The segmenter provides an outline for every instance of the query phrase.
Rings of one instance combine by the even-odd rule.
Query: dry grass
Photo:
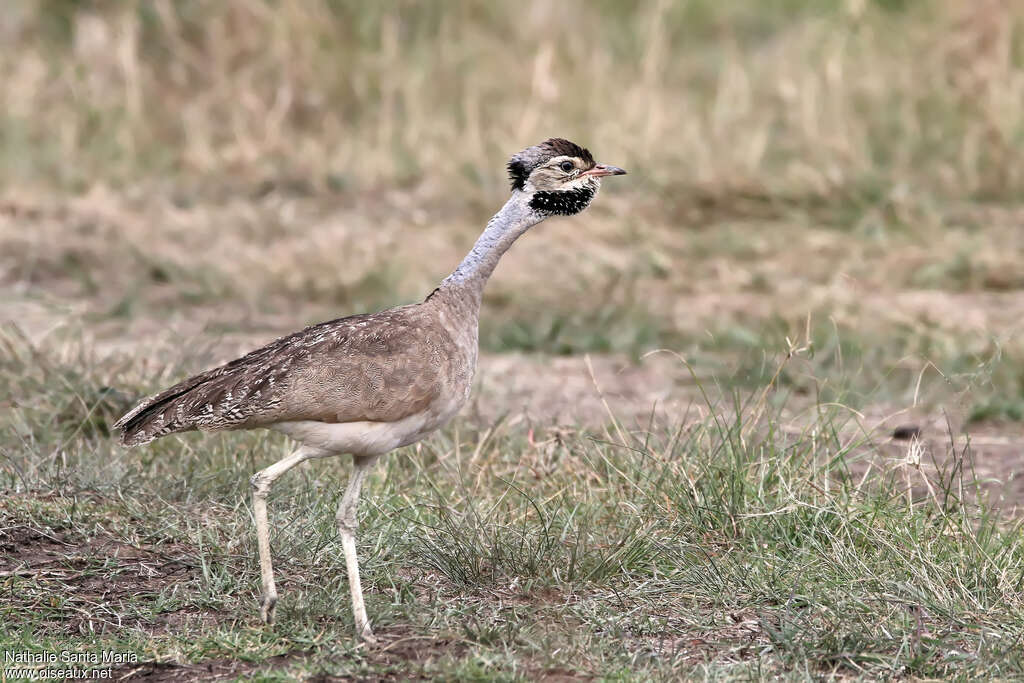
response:
[[[494,161],[552,132],[592,143],[607,157],[627,166],[670,200],[684,187],[787,192],[796,197],[841,195],[891,202],[897,212],[922,202],[921,192],[937,197],[1010,196],[1022,186],[1022,160],[1013,152],[1022,130],[1021,8],[1009,1],[923,3],[779,0],[771,3],[653,2],[634,7],[577,1],[487,4],[312,2],[154,2],[17,4],[4,7],[2,31],[10,48],[1,56],[4,168],[7,178],[88,186],[99,180],[132,184],[152,174],[300,182],[315,187],[427,186],[435,195],[476,186],[499,194]]]
[[[343,562],[334,531],[333,509],[347,470],[334,461],[312,463],[279,482],[273,499],[274,545],[283,598],[279,623],[268,629],[257,623],[254,598],[258,584],[245,482],[253,469],[278,457],[286,445],[278,436],[242,434],[162,440],[140,452],[117,448],[105,430],[129,398],[105,385],[113,378],[132,387],[149,379],[112,358],[99,362],[74,339],[46,352],[5,335],[0,387],[18,400],[0,424],[0,483],[8,493],[0,501],[0,642],[13,651],[89,651],[98,647],[138,653],[139,665],[118,668],[114,677],[189,680],[251,675],[274,681],[319,676],[396,679],[551,680],[711,678],[855,679],[1019,676],[1024,669],[1021,610],[1024,552],[1020,524],[1009,523],[979,494],[974,451],[962,442],[933,445],[917,460],[886,455],[846,408],[820,403],[802,425],[791,425],[772,390],[738,398],[731,412],[706,402],[677,422],[529,432],[516,423],[464,417],[422,445],[395,453],[377,468],[363,508],[360,545],[370,606],[383,647],[360,650],[351,635]]]
[[[1011,153],[1023,127],[1022,11],[1014,2],[725,2],[647,3],[637,7],[579,2],[500,4],[297,2],[154,2],[20,3],[3,8],[0,30],[11,49],[0,54],[0,177],[3,181],[0,282],[26,294],[85,302],[89,312],[135,320],[151,310],[167,315],[227,300],[225,328],[264,326],[276,331],[332,313],[377,308],[422,296],[459,257],[506,190],[499,168],[510,152],[554,133],[578,139],[631,171],[583,220],[538,231],[511,253],[489,294],[489,308],[505,322],[484,332],[487,347],[563,352],[692,348],[709,328],[719,337],[759,337],[766,320],[780,319],[791,337],[808,311],[869,335],[893,329],[970,332],[970,352],[987,351],[1019,306],[1004,301],[1024,283],[1020,224],[1021,155]],[[571,302],[597,292],[608,304],[599,315],[581,314]],[[957,293],[938,302],[904,292],[923,289]]]

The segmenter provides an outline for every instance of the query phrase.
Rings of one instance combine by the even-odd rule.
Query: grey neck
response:
[[[514,190],[511,197],[498,213],[491,219],[471,250],[452,274],[441,283],[441,289],[459,289],[471,294],[479,303],[484,286],[502,256],[517,238],[546,217],[530,208],[528,195],[522,191]]]

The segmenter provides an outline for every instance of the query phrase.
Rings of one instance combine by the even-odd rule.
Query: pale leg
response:
[[[354,456],[353,473],[338,508],[337,521],[348,573],[354,620],[357,634],[366,642],[372,644],[376,642],[371,630],[365,607],[361,586],[355,541],[355,536],[358,525],[357,516],[358,501],[363,481],[371,466],[379,456]]]
[[[278,598],[275,583],[270,551],[267,509],[267,498],[271,485],[277,478],[296,465],[318,454],[314,451],[301,447],[292,454],[267,468],[256,473],[251,479],[253,510],[256,528],[263,592],[261,607],[261,620],[268,625],[273,623],[275,606]]]

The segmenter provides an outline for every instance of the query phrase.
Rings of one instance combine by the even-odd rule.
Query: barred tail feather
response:
[[[204,373],[188,379],[161,392],[143,400],[114,424],[113,428],[119,432],[120,443],[125,446],[132,446],[144,444],[170,433],[195,429],[196,425],[189,421],[183,410],[186,396],[194,389],[204,383],[209,373]]]
[[[276,409],[281,400],[270,391],[279,380],[275,373],[287,371],[287,362],[270,371],[258,366],[258,372],[238,361],[233,362],[192,377],[162,392],[144,400],[115,423],[114,428],[120,431],[120,442],[126,446],[141,445],[167,434],[198,429],[213,431],[249,426],[250,420],[264,412]]]

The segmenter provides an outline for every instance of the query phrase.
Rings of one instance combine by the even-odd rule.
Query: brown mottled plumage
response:
[[[262,620],[272,623],[277,596],[270,553],[266,499],[275,478],[307,459],[348,453],[354,456],[354,472],[338,508],[337,520],[348,572],[356,630],[364,640],[373,640],[363,600],[355,548],[356,512],[361,485],[371,464],[386,451],[415,442],[446,423],[467,401],[477,360],[478,320],[484,285],[503,254],[523,232],[552,215],[573,215],[587,207],[598,191],[601,177],[626,173],[622,169],[595,163],[589,151],[564,139],[553,138],[515,154],[508,166],[513,183],[511,198],[493,218],[459,267],[423,302],[371,314],[355,315],[315,325],[277,340],[238,359],[189,378],[139,403],[115,424],[123,444],[132,447],[178,431],[268,428],[284,432],[301,444],[299,450],[252,476],[253,500],[263,587]]]
[[[298,420],[340,423],[359,421],[392,422],[426,410],[432,403],[451,399],[446,392],[468,393],[475,345],[460,344],[449,330],[438,324],[441,296],[428,301],[372,314],[361,314],[321,323],[276,340],[229,363],[193,376],[143,401],[116,424],[125,446],[140,445],[170,433],[194,430],[212,431],[263,427]]]

